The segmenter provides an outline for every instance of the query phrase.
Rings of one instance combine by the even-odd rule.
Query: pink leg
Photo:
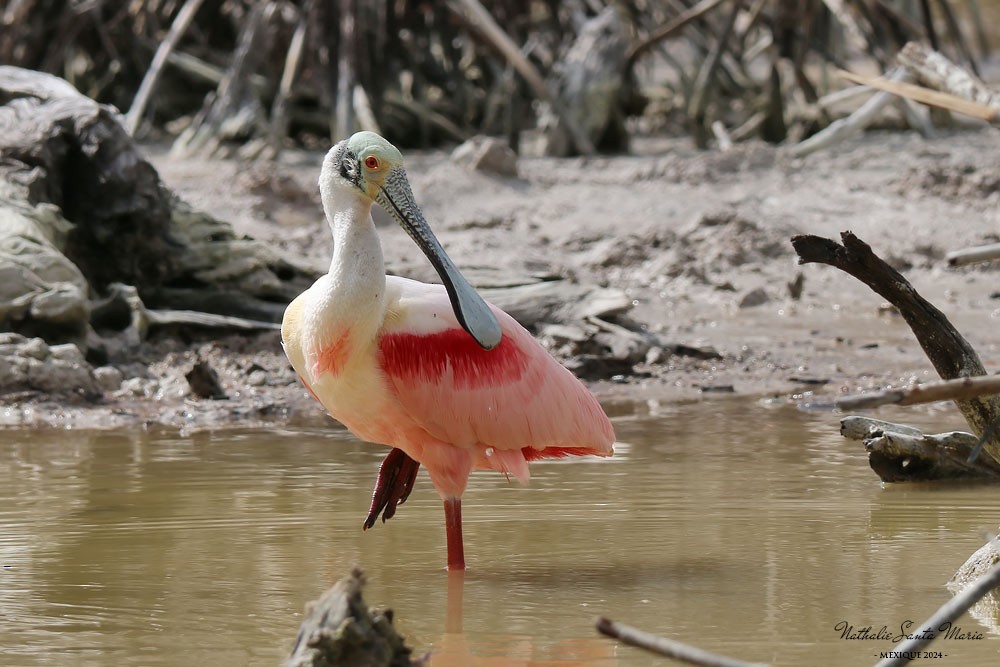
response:
[[[464,549],[462,533],[461,499],[457,497],[444,499],[447,541],[448,570],[465,570]]]

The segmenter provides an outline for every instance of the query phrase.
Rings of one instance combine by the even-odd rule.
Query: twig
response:
[[[978,457],[986,443],[991,439],[1000,427],[1000,417],[999,417],[993,421],[974,445],[967,459],[967,463],[974,463]]]
[[[903,98],[954,111],[992,123],[1000,122],[1000,108],[992,107],[947,93],[929,89],[924,87],[902,81],[896,81],[864,76],[843,70],[837,70],[837,75],[854,83],[862,84],[888,92]]]
[[[303,53],[314,0],[308,0],[302,10],[288,48],[281,78],[276,96],[272,105],[271,120],[271,140],[273,149],[277,151],[288,132],[288,101],[291,95],[293,84],[298,73]]]
[[[896,657],[886,659],[879,662],[875,667],[898,667],[910,661],[909,653],[919,651],[938,636],[946,631],[947,624],[951,624],[986,595],[1000,585],[1000,564],[993,567],[943,605],[924,623],[920,627],[926,630],[916,632],[912,638],[897,644],[893,651]]]
[[[702,0],[702,1],[683,12],[666,24],[659,28],[643,40],[631,48],[627,56],[627,67],[631,67],[636,60],[661,41],[669,37],[693,21],[703,16],[723,2],[723,0]]]
[[[495,47],[521,75],[532,89],[536,97],[548,103],[569,134],[578,152],[591,156],[595,151],[590,139],[566,112],[561,103],[549,90],[541,76],[536,69],[521,53],[520,49],[502,29],[478,0],[448,0],[448,6],[478,29],[491,45]]]
[[[985,59],[989,56],[990,52],[989,38],[985,28],[987,24],[984,20],[980,10],[978,0],[966,0],[965,5],[975,33],[980,57]]]
[[[601,617],[596,620],[596,630],[604,635],[621,641],[629,645],[644,649],[656,654],[691,664],[707,667],[768,667],[762,663],[752,663],[711,653],[683,643],[642,631],[636,628]]]
[[[955,267],[980,262],[1000,259],[1000,243],[996,243],[952,251],[946,255],[946,260],[949,266]]]
[[[724,26],[718,35],[699,71],[694,83],[694,87],[688,107],[687,113],[696,144],[701,148],[707,147],[707,139],[704,124],[704,119],[715,80],[715,73],[726,50],[742,6],[741,0],[733,0],[733,6]]]
[[[855,19],[849,12],[843,0],[823,0],[823,3],[827,8],[836,18],[843,28],[848,42],[854,47],[862,51],[870,49],[869,40]]]
[[[914,72],[922,83],[932,88],[996,109],[1000,108],[1000,94],[990,89],[978,78],[949,60],[940,53],[932,50],[917,42],[910,42],[904,46],[897,56],[899,62]]]
[[[938,0],[938,4],[946,26],[951,36],[952,40],[957,46],[963,57],[974,75],[979,76],[980,72],[974,57],[964,37],[953,12],[947,0]]]
[[[134,136],[142,117],[151,94],[154,89],[164,65],[168,57],[189,27],[204,0],[186,0],[174,21],[164,41],[160,44],[135,96],[125,119],[125,128],[130,135]]]
[[[980,376],[978,377],[965,377],[939,382],[934,382],[907,388],[894,389],[859,395],[844,397],[836,401],[837,407],[843,410],[869,409],[886,405],[914,405],[946,400],[965,400],[975,397],[1000,394],[1000,376]]]
[[[357,39],[355,27],[355,14],[356,6],[354,0],[339,0],[339,31],[337,65],[337,85],[334,109],[334,126],[332,137],[346,137],[352,135],[354,128],[354,116],[353,93],[355,81],[355,40]]]
[[[875,118],[882,109],[894,99],[894,95],[884,90],[874,95],[848,117],[837,120],[820,132],[791,147],[791,154],[796,157],[802,157],[835,144],[847,138],[863,131]],[[889,81],[898,83],[903,82],[911,76],[905,68],[898,68],[889,76]]]
[[[718,142],[718,146],[721,151],[727,151],[733,148],[733,139],[727,131],[723,122],[719,120],[716,120],[711,123],[711,129],[713,134]]]

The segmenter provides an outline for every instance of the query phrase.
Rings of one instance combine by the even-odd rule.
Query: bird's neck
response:
[[[374,330],[365,332],[361,335],[374,335],[384,316],[385,302],[385,270],[381,246],[371,214],[372,201],[346,193],[326,208],[334,241],[334,249],[323,297],[323,318],[332,324],[338,322],[355,329],[359,327]]]

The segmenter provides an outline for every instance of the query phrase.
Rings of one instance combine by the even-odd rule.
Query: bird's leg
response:
[[[462,532],[461,499],[457,497],[451,497],[444,500],[444,504],[446,524],[448,570],[465,570],[464,549]]]
[[[419,463],[410,457],[400,449],[393,447],[380,466],[376,483],[373,493],[369,512],[363,526],[363,530],[371,528],[381,512],[383,522],[392,517],[395,513],[397,505],[402,504],[408,497],[413,488],[419,467]]]

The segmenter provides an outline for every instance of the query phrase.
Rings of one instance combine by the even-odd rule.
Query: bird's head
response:
[[[456,268],[431,230],[415,200],[403,166],[403,158],[399,150],[378,134],[363,130],[332,147],[325,158],[319,182],[323,203],[328,217],[332,222],[339,197],[334,193],[346,190],[378,203],[391,215],[418,245],[436,269],[446,288],[454,311],[462,327],[485,349],[491,349],[500,343],[502,334],[500,326],[489,307]]]
[[[324,161],[320,182],[321,190],[337,187],[344,187],[365,195],[373,201],[379,201],[379,194],[389,182],[407,179],[403,170],[403,158],[400,152],[389,142],[374,132],[362,131],[335,145],[328,153]]]

